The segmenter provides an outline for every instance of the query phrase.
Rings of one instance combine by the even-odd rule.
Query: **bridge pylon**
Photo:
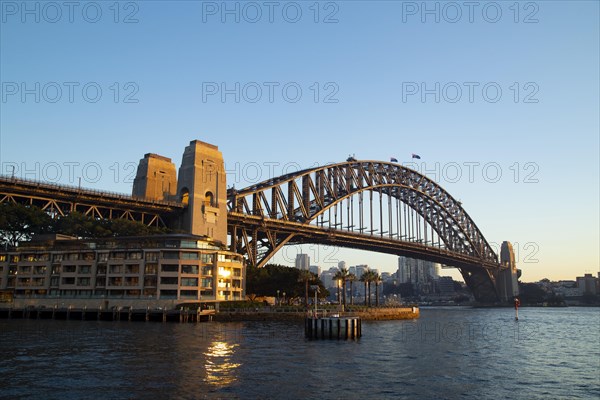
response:
[[[511,302],[513,298],[519,295],[518,280],[518,271],[516,267],[515,256],[512,245],[509,241],[504,241],[501,246],[500,257],[501,264],[505,266],[505,269],[498,270],[496,279],[499,297],[502,302]]]
[[[194,139],[185,149],[179,171],[177,183],[177,193],[179,200],[187,206],[182,217],[182,228],[189,233],[208,236],[225,244],[227,243],[227,190],[223,156],[216,146]]]

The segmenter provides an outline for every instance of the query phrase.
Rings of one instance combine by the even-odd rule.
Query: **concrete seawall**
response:
[[[250,311],[236,310],[228,311],[222,310],[214,316],[214,320],[223,322],[232,321],[301,321],[307,316],[307,312]],[[364,310],[339,313],[343,316],[352,316],[359,317],[363,320],[398,320],[419,318],[420,312],[418,307],[408,307],[404,308],[372,308]],[[330,312],[329,315],[335,314]]]

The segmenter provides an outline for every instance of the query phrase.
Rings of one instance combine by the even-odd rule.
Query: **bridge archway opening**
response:
[[[181,201],[184,205],[188,205],[189,203],[189,189],[186,187],[182,187],[184,188],[181,188],[179,196]]]

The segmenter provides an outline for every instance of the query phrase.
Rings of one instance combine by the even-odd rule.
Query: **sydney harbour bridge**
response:
[[[203,203],[195,207],[199,212],[192,213],[194,185],[180,168],[178,190],[163,191],[165,196],[136,194],[135,182],[133,196],[34,181],[4,176],[0,177],[0,201],[35,205],[58,217],[74,211],[99,219],[128,219],[149,225],[180,228],[196,233],[182,221],[188,214],[190,219],[205,218],[211,209],[220,221],[226,221],[226,242],[230,249],[244,255],[248,264],[263,267],[272,256],[286,245],[310,243],[344,247],[405,256],[444,264],[458,269],[477,300],[482,303],[492,303],[507,299],[501,295],[503,274],[510,273],[511,266],[501,262],[480,230],[459,202],[438,184],[424,175],[396,163],[350,159],[344,162],[304,170],[272,178],[242,189],[219,190],[219,183],[213,191],[197,190]],[[218,166],[209,170],[217,182],[224,182],[226,176]],[[218,216],[219,207],[227,217]]]

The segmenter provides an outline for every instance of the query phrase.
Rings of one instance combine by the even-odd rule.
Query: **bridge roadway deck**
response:
[[[390,237],[364,234],[275,219],[266,218],[233,212],[228,212],[228,225],[267,230],[281,234],[294,235],[288,244],[312,243],[338,246],[405,256],[444,264],[464,269],[485,268],[494,270],[503,269],[502,265],[483,261],[475,257],[459,254],[443,248],[394,239]],[[53,184],[8,177],[0,176],[0,195],[20,196],[34,200],[55,201],[126,209],[138,212],[146,212],[167,215],[177,214],[185,209],[184,203],[141,199],[130,196],[112,192],[91,190],[73,186]]]
[[[171,213],[183,210],[185,205],[178,202],[173,202],[141,199],[123,194],[105,191],[100,191],[71,186],[60,184],[55,184],[2,176],[0,176],[0,194],[5,195],[17,196],[30,198],[33,200],[52,200],[60,202],[64,202],[99,206],[104,207],[117,207],[140,212],[163,213]]]
[[[268,230],[287,235],[291,234],[295,236],[287,243],[292,244],[310,243],[331,245],[405,256],[435,262],[468,270],[482,268],[496,270],[505,268],[500,264],[483,261],[475,257],[458,254],[449,250],[433,246],[429,246],[419,243],[403,241],[384,236],[371,235],[309,225],[293,222],[248,215],[242,213],[228,212],[228,225],[244,226],[247,230],[252,227],[264,231]]]

